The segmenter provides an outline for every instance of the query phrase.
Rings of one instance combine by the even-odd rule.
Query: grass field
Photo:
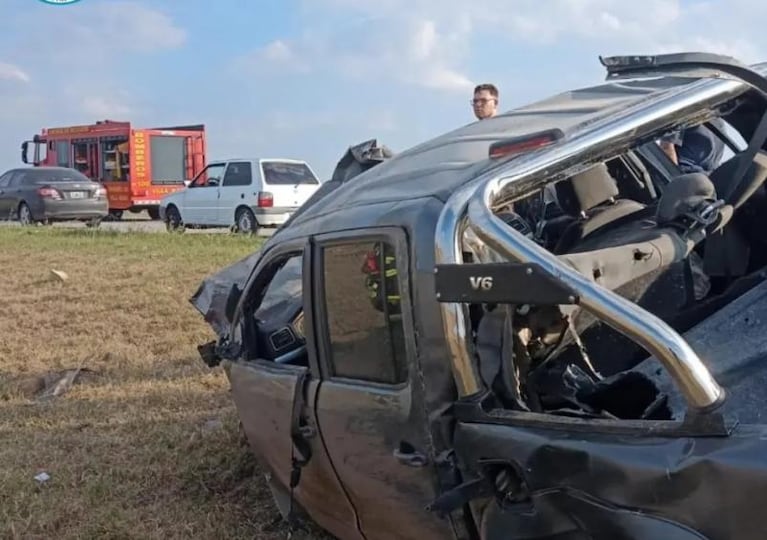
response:
[[[213,333],[187,300],[205,276],[253,251],[263,239],[230,235],[123,234],[108,231],[0,228],[0,307],[0,537],[21,539],[128,538],[285,538],[283,525],[264,527],[279,516],[239,435],[236,413],[228,394],[228,383],[220,369],[209,370],[199,359],[195,346],[213,338]],[[64,395],[45,401],[37,396],[47,372],[79,367],[91,370]],[[63,282],[54,278],[50,270],[64,271],[69,277]],[[51,479],[41,484],[34,478],[45,471]]]

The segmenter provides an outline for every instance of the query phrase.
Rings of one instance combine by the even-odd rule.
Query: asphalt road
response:
[[[166,233],[166,228],[164,222],[157,220],[150,220],[146,213],[141,213],[137,214],[128,214],[119,221],[103,221],[98,228],[108,230],[114,230],[124,232],[139,232]],[[229,229],[225,227],[220,228],[199,229],[186,229],[184,234],[214,234],[229,233]],[[51,227],[74,228],[84,228],[87,226],[83,223],[74,221],[70,222],[53,223]],[[16,221],[0,221],[0,226],[6,227],[10,226],[15,227],[21,226]],[[270,236],[274,230],[268,229],[259,231],[258,236]]]

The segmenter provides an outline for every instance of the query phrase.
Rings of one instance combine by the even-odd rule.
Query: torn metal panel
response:
[[[237,363],[225,363],[225,371],[231,384],[233,401],[237,407],[243,427],[249,442],[261,464],[268,473],[274,490],[290,484],[291,454],[292,404],[297,391],[298,374],[303,370],[294,368],[258,370],[249,365]],[[302,508],[319,524],[327,529],[344,531],[347,538],[361,538],[349,524],[356,521],[354,509],[348,500],[334,472],[328,457],[322,446],[315,446],[309,461],[302,469],[300,481],[294,491],[295,503]],[[313,404],[316,399],[317,386],[316,381],[308,385],[307,406],[302,415],[313,416]]]
[[[728,395],[723,412],[734,416],[742,422],[759,424],[764,423],[767,416],[765,408],[765,389],[767,385],[767,333],[764,326],[767,321],[767,282],[764,281],[720,309],[682,335],[704,361],[714,377],[724,386]],[[654,357],[649,357],[632,370],[649,378],[663,394],[668,395],[668,404],[674,418],[681,418],[686,408],[684,400],[666,372]]]
[[[461,424],[456,427],[455,441],[456,451],[468,477],[478,476],[482,461],[506,464],[521,475],[526,495],[521,501],[503,503],[514,493],[495,493],[482,510],[481,535],[488,540],[505,539],[584,538],[626,540],[653,538],[689,540],[696,539],[763,539],[767,529],[767,514],[761,511],[758,494],[767,480],[767,469],[762,459],[767,451],[767,428],[760,426],[741,426],[729,438],[661,438],[649,436],[616,436],[608,434],[530,429],[505,425]]]
[[[263,248],[205,278],[189,301],[203,315],[204,319],[213,329],[219,337],[229,333],[231,321],[227,315],[227,304],[231,302],[230,297],[234,286],[242,290],[250,274],[256,266],[263,252]]]

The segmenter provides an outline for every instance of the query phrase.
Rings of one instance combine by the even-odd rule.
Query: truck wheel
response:
[[[158,220],[160,219],[160,215],[159,208],[153,208],[155,207],[147,209],[147,212],[151,220]]]
[[[22,226],[28,226],[34,224],[34,221],[32,217],[31,211],[26,203],[22,202],[19,206],[17,212],[17,218],[19,222]]]
[[[235,215],[235,230],[239,232],[255,234],[258,229],[258,223],[252,210],[248,208],[239,208]]]
[[[169,232],[180,230],[182,230],[182,222],[180,214],[178,210],[175,206],[169,206],[166,210],[166,227]]]
[[[109,216],[110,220],[116,220],[118,221],[122,219],[123,215],[123,210],[119,210],[111,209],[109,211]]]

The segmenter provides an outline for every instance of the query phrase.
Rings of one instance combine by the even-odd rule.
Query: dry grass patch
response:
[[[204,276],[254,251],[261,239],[229,235],[126,234],[106,231],[0,228],[0,299],[0,527],[0,537],[31,539],[118,538],[284,538],[284,528],[264,529],[278,515],[238,432],[238,422],[223,372],[204,367],[195,348],[214,335],[188,301]],[[88,369],[66,394],[46,401],[35,399],[46,373],[80,367]],[[51,479],[41,484],[33,478],[44,471]],[[50,270],[64,271],[66,280],[57,279]]]

